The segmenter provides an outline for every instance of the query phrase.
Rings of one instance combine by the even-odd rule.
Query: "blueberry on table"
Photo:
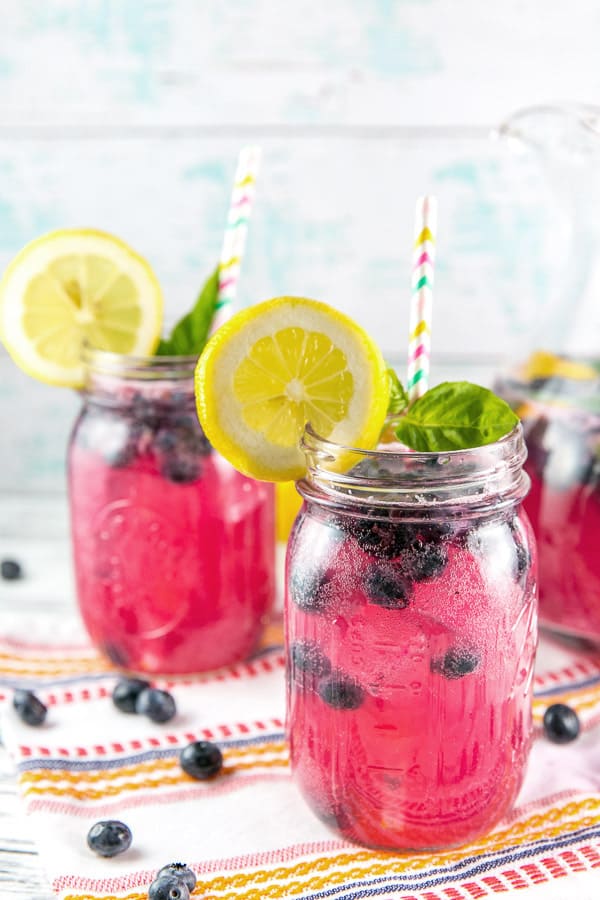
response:
[[[19,562],[13,559],[2,559],[0,566],[0,571],[2,579],[11,581],[20,579],[23,575],[23,571]]]
[[[196,877],[194,873],[185,863],[178,862],[174,862],[162,867],[157,874],[156,879],[167,876],[175,877],[186,885],[189,891],[192,892],[196,885]]]
[[[376,565],[368,569],[363,580],[364,588],[370,602],[387,609],[404,609],[409,605],[411,598],[411,588],[402,570],[391,565]]]
[[[150,683],[146,680],[135,678],[123,678],[118,681],[113,690],[112,699],[115,706],[121,711],[125,713],[132,714],[136,714],[136,703],[138,698],[142,691],[150,688]]]
[[[175,876],[167,874],[157,877],[150,886],[148,894],[148,900],[189,900],[190,896],[190,891],[186,883]]]
[[[443,657],[432,658],[430,666],[431,671],[444,677],[450,680],[454,680],[459,679],[475,671],[479,667],[480,660],[477,654],[473,650],[462,648],[451,648],[445,652]]]
[[[575,710],[564,704],[559,703],[549,706],[546,710],[543,717],[543,726],[545,734],[552,742],[560,744],[568,743],[576,739],[580,732],[580,724],[578,716]]]
[[[16,689],[13,696],[13,706],[21,720],[27,724],[33,726],[39,726],[43,724],[46,718],[47,712],[47,708],[31,690],[21,689]]]
[[[194,741],[187,745],[180,753],[180,765],[187,774],[198,780],[204,780],[213,777],[222,769],[223,759],[221,751],[217,745],[208,741]]]
[[[354,680],[340,673],[335,672],[327,679],[320,682],[318,689],[318,693],[322,700],[330,706],[336,709],[345,710],[353,710],[360,707],[364,699],[364,691],[360,685]]]
[[[140,715],[145,715],[152,721],[158,723],[163,723],[172,719],[176,714],[176,705],[173,697],[169,692],[155,688],[149,687],[141,691],[137,697],[135,703],[135,712]]]
[[[93,825],[89,831],[87,837],[88,846],[97,854],[104,857],[112,857],[121,854],[130,847],[132,840],[132,832],[126,824],[117,820],[101,820]]]

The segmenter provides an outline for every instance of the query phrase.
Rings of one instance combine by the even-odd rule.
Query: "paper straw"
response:
[[[430,359],[432,296],[434,276],[435,238],[437,222],[437,199],[432,196],[419,197],[416,205],[415,234],[412,279],[412,294],[410,312],[407,387],[408,398],[411,403],[425,393],[428,387]]]
[[[211,335],[232,315],[234,301],[236,296],[241,264],[245,248],[249,221],[254,197],[256,180],[260,163],[261,151],[259,147],[251,146],[242,148],[239,155],[227,220],[219,264],[219,283],[216,309],[211,327]]]

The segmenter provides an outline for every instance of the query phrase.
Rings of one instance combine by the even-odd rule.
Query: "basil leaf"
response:
[[[415,401],[398,423],[395,434],[402,443],[417,452],[461,450],[492,443],[510,432],[518,422],[518,418],[505,401],[486,388],[467,382],[445,382],[429,390],[420,398]]]
[[[218,292],[219,269],[217,267],[204,284],[191,311],[181,318],[174,327],[169,338],[161,340],[155,352],[158,356],[167,356],[200,355],[208,339],[210,327],[216,307]]]
[[[388,416],[397,415],[403,412],[408,407],[408,396],[394,369],[388,366],[387,370],[390,384],[390,397],[388,407]]]

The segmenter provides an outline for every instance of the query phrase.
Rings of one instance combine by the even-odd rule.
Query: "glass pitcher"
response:
[[[531,479],[531,490],[524,504],[539,542],[540,624],[558,633],[600,643],[600,558],[595,541],[600,531],[600,217],[600,107],[568,105],[527,108],[517,112],[500,126],[496,135],[507,143],[509,150],[538,164],[549,188],[550,205],[546,212],[546,275],[540,303],[530,322],[527,352],[496,380],[495,389],[511,403],[522,420],[529,455],[526,467]]]

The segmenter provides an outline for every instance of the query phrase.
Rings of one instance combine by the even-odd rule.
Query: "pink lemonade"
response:
[[[130,671],[188,673],[211,669],[243,659],[256,650],[274,597],[274,507],[272,486],[245,478],[213,450],[204,436],[195,414],[191,360],[174,360],[179,377],[156,357],[142,369],[113,357],[114,373],[92,371],[84,405],[74,429],[69,452],[69,497],[77,595],[83,620],[94,643],[116,664]]]
[[[526,468],[531,480],[531,488],[525,506],[536,535],[539,557],[540,622],[553,631],[588,641],[600,642],[600,555],[598,551],[598,536],[600,532],[600,407],[597,399],[598,381],[577,381],[555,377],[524,384],[507,382],[501,386],[506,397],[521,417],[528,450]]]
[[[461,475],[458,459],[476,451],[448,455],[422,454],[411,473],[401,454],[370,454],[368,479],[353,468],[345,485],[315,468],[300,488],[306,500],[290,540],[287,569],[286,640],[288,651],[288,728],[293,769],[301,791],[317,815],[345,838],[375,847],[422,850],[463,844],[490,830],[511,807],[521,785],[531,741],[532,676],[536,638],[535,554],[530,526],[519,505],[526,483],[516,470],[495,485],[488,466],[487,487],[474,471]],[[441,485],[440,478],[454,480],[454,503]]]

